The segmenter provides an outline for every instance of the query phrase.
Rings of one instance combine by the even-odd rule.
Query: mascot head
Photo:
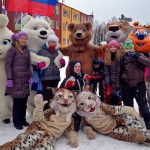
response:
[[[69,117],[74,113],[76,109],[76,105],[73,93],[69,90],[62,88],[58,88],[60,89],[53,89],[54,97],[52,101],[50,107],[51,105],[51,108],[55,110],[56,114],[56,115],[60,115],[67,116],[69,113]]]
[[[124,43],[124,42],[128,36],[127,32],[130,27],[130,25],[127,21],[121,22],[117,21],[114,21],[107,23],[106,30],[105,39],[108,43],[112,40],[115,40],[119,42],[117,43]]]
[[[92,26],[93,25],[89,22],[85,22],[87,23],[77,23],[79,24],[70,23],[68,26],[68,30],[70,31],[70,35],[69,36],[70,40],[72,43],[73,44],[79,45],[88,44],[92,37],[90,30],[91,30]]]
[[[77,110],[76,112],[81,116],[85,117],[89,117],[96,113],[98,113],[96,112],[100,109],[99,108],[101,102],[97,95],[96,95],[93,93],[89,91],[81,91],[76,97],[77,106]]]
[[[22,31],[26,32],[28,36],[28,43],[29,49],[33,50],[35,53],[39,53],[38,52],[46,42],[47,37],[50,35],[55,35],[54,31],[52,30],[50,26],[51,24],[50,18],[46,17],[38,18],[34,18],[28,15],[23,18],[23,26]]]
[[[6,56],[6,54],[8,50],[11,46],[12,40],[11,41],[11,37],[13,33],[12,31],[11,31],[6,27],[9,21],[7,16],[2,14],[0,14],[0,59],[4,59]]]
[[[130,38],[132,39],[134,46],[135,51],[140,52],[146,53],[150,53],[150,32],[149,34],[150,29],[150,25],[147,27],[143,26],[139,26],[139,22],[135,22],[133,25],[133,28],[129,35]]]

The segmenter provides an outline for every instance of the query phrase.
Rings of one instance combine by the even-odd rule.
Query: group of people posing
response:
[[[122,46],[117,41],[113,40],[109,42],[105,48],[105,54],[104,58],[94,57],[93,60],[93,67],[94,75],[90,76],[82,71],[82,64],[80,61],[76,60],[69,62],[70,71],[70,75],[65,78],[59,87],[79,92],[85,89],[86,85],[89,84],[92,92],[98,94],[102,102],[113,105],[124,105],[134,107],[134,98],[135,98],[139,107],[139,113],[143,116],[147,129],[150,129],[150,110],[148,101],[146,97],[146,83],[149,79],[148,74],[144,74],[146,67],[150,67],[150,60],[148,59],[148,55],[141,53],[135,52],[133,43],[131,39],[127,39]],[[47,65],[43,62],[33,65],[33,74],[30,69],[31,68],[30,59],[30,53],[28,48],[26,44],[28,37],[25,32],[20,31],[12,36],[13,41],[12,46],[8,51],[6,55],[6,63],[5,67],[7,79],[6,86],[6,95],[10,95],[13,99],[13,119],[14,127],[19,130],[23,129],[23,126],[29,126],[29,124],[26,120],[26,113],[27,103],[28,97],[30,93],[29,84],[32,84],[32,89],[37,91],[38,93],[42,93],[44,100],[49,100],[49,102],[53,98],[52,87],[58,87],[59,82],[61,78],[59,69],[65,66],[65,61],[62,57],[60,60],[61,67],[57,67],[54,62],[59,53],[58,43],[58,38],[54,35],[50,35],[42,49],[39,51],[38,55],[43,56],[49,57],[50,61],[50,65],[46,69],[42,69]],[[74,124],[75,131],[79,132],[80,126],[81,118],[76,112],[73,116],[74,120]],[[46,103],[44,110],[49,109],[49,104]],[[41,82],[37,84],[38,79],[39,77]],[[43,88],[38,88],[41,86]]]

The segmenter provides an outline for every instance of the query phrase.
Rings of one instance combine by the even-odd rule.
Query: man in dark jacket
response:
[[[131,40],[129,38],[124,44],[123,49],[124,47],[124,55],[123,55],[120,63],[118,63],[118,70],[120,73],[121,74],[118,73],[119,76],[117,76],[117,86],[120,87],[121,85],[122,89],[122,97],[124,104],[124,105],[134,107],[134,98],[135,98],[139,107],[139,110],[143,116],[147,129],[150,129],[150,110],[147,102],[146,95],[146,88],[144,78],[144,72],[145,66],[150,67],[150,60],[147,59],[142,53],[138,53],[134,51],[134,46]],[[119,78],[120,76],[120,80]]]

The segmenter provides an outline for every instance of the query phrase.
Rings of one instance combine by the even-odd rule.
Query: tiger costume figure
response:
[[[89,139],[93,139],[96,138],[96,133],[93,129],[101,133],[109,136],[116,139],[126,141],[133,142],[137,142],[145,144],[146,143],[150,144],[150,133],[147,132],[146,128],[145,128],[141,125],[140,120],[141,119],[139,115],[135,110],[134,108],[126,106],[119,106],[109,105],[101,102],[97,95],[96,95],[90,91],[82,91],[76,96],[77,108],[76,112],[81,116],[82,116],[83,128],[84,132]]]
[[[74,130],[74,126],[72,116],[76,109],[76,105],[74,97],[72,92],[66,89],[60,88],[61,89],[56,89],[54,92],[54,97],[50,105],[51,107],[43,112],[44,105],[48,102],[47,101],[43,101],[43,97],[41,94],[37,94],[34,98],[34,100],[36,108],[34,109],[33,116],[33,121],[26,130],[25,132],[19,135],[12,141],[7,143],[0,146],[0,150],[12,150],[10,149],[19,150],[46,150],[44,149],[50,150],[54,150],[55,140],[58,138],[65,132],[67,136],[69,141],[68,141],[72,148],[73,147],[77,147],[78,145],[76,132]]]

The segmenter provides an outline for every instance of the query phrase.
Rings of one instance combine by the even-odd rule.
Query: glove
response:
[[[46,65],[46,63],[44,62],[39,62],[41,63],[37,63],[36,68],[39,70],[45,67]]]
[[[67,89],[74,86],[75,82],[76,81],[71,80],[67,80],[64,87],[65,88]]]
[[[64,67],[66,63],[65,60],[66,59],[61,58],[60,61],[61,67]]]
[[[6,86],[9,87],[13,87],[13,80],[7,80],[6,82]]]
[[[116,94],[120,100],[122,97],[122,92],[121,91],[117,91]]]
[[[106,86],[105,91],[105,95],[108,96],[112,93],[112,90],[111,86]]]
[[[101,79],[101,76],[99,75],[91,76],[86,74],[85,73],[84,78],[86,81],[91,81],[93,78],[93,80],[97,80]]]
[[[130,56],[131,56],[136,59],[139,57],[139,53],[136,52],[132,52],[130,51],[126,53]]]
[[[33,78],[31,76],[29,80],[28,79],[29,84],[32,84],[33,82]]]

